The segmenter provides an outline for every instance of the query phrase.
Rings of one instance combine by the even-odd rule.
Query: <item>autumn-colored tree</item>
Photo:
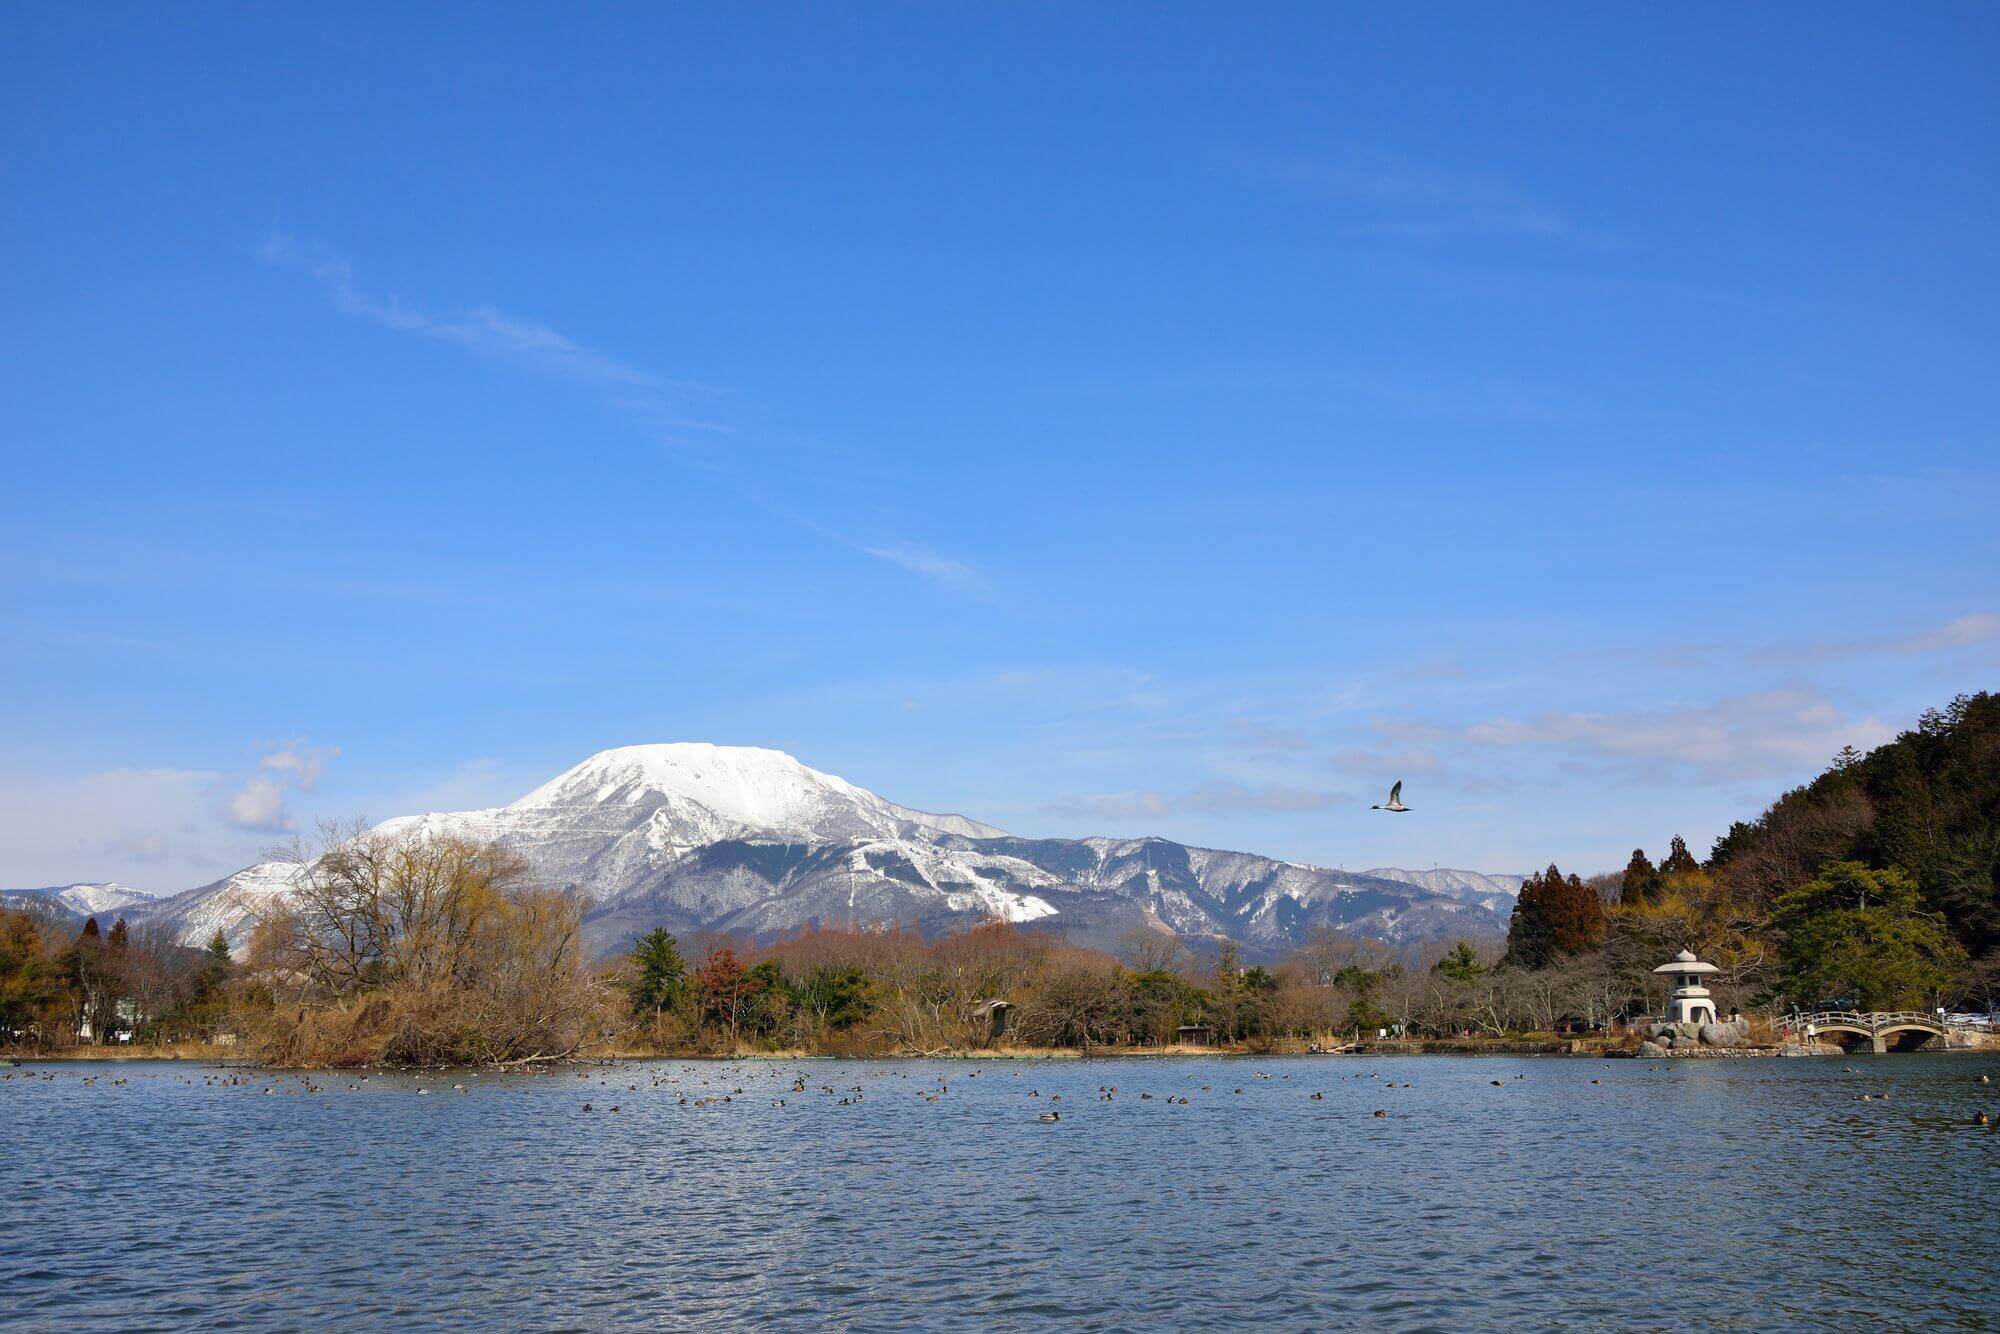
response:
[[[64,1008],[65,990],[61,973],[45,953],[43,938],[33,918],[24,913],[0,913],[0,1045],[17,1035],[34,1042],[45,1038],[57,1014]]]
[[[1573,873],[1551,890],[1548,906],[1556,953],[1565,956],[1575,956],[1596,948],[1605,938],[1607,923],[1602,901],[1596,890]],[[1553,877],[1556,869],[1551,866],[1549,874]]]
[[[723,947],[710,954],[693,978],[693,986],[704,1016],[727,1025],[732,1043],[738,1039],[745,1011],[752,999],[766,984],[765,979],[753,977],[740,961],[733,949]]]
[[[268,1060],[299,1065],[408,1064],[524,1061],[565,1058],[603,1033],[603,989],[584,961],[581,899],[532,884],[523,860],[495,844],[415,828],[389,833],[358,826],[324,826],[319,851],[301,855],[288,904],[265,915],[252,937],[248,966],[268,1000],[253,1027],[253,1040]]]
[[[87,919],[75,942],[61,955],[60,966],[69,987],[74,993],[78,1015],[95,1041],[105,1041],[118,1028],[119,960],[109,946],[94,916]]]
[[[1671,840],[1669,853],[1659,867],[1659,874],[1662,879],[1674,876],[1700,872],[1701,863],[1692,855],[1681,836],[1675,835]]]
[[[1543,968],[1563,957],[1577,955],[1603,942],[1607,923],[1598,893],[1574,874],[1565,878],[1553,863],[1546,870],[1524,881],[1510,924],[1505,963],[1531,970]]]

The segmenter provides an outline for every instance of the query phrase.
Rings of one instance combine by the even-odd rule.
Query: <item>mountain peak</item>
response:
[[[643,800],[648,797],[677,796],[692,798],[720,812],[739,815],[745,824],[763,826],[786,805],[808,792],[870,796],[839,778],[813,770],[785,752],[760,747],[726,746],[703,742],[633,744],[600,751],[513,803],[514,808]]]
[[[973,836],[996,836],[1002,832],[958,816],[933,815],[896,805],[839,777],[811,768],[784,751],[760,747],[715,745],[704,741],[628,745],[599,752],[510,805],[509,811],[570,810],[611,807],[634,808],[652,813],[667,843],[689,845],[724,837],[801,838],[901,836],[915,829]]]

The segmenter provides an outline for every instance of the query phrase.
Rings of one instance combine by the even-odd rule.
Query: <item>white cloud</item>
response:
[[[298,740],[281,742],[260,757],[257,773],[248,778],[224,801],[223,810],[228,823],[244,831],[267,833],[287,833],[295,827],[286,803],[293,790],[308,792],[315,790],[328,762],[341,753],[337,747],[313,747]]]
[[[305,792],[315,790],[328,762],[340,754],[338,747],[313,748],[298,742],[288,742],[261,757],[260,768],[278,773],[292,785]]]
[[[267,777],[253,777],[229,797],[224,808],[230,823],[243,831],[277,833],[289,831],[294,827],[285,805],[286,785],[281,779]]]

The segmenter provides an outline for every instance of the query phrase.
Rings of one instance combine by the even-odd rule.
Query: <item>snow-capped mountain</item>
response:
[[[614,951],[653,926],[770,936],[808,925],[901,923],[936,932],[996,917],[1063,930],[1079,940],[1106,946],[1136,926],[1165,927],[1185,936],[1229,936],[1260,955],[1280,954],[1321,925],[1398,941],[1504,931],[1504,910],[1477,900],[1455,881],[1452,893],[1402,879],[1411,872],[1352,874],[1245,854],[1193,848],[1161,839],[1024,840],[967,817],[905,808],[773,750],[679,743],[627,747],[601,752],[504,808],[397,818],[378,827],[385,833],[424,832],[498,841],[524,858],[538,881],[584,893],[594,900],[585,927],[595,949]],[[284,901],[296,868],[267,862],[157,904],[145,913],[198,945],[219,929],[240,945],[263,912]]]
[[[1361,873],[1368,876],[1414,885],[1469,903],[1474,903],[1504,915],[1510,912],[1525,880],[1523,875],[1493,874],[1458,869],[1436,868],[1424,872],[1391,868],[1377,868]]]
[[[121,909],[156,902],[158,895],[113,882],[102,882],[20,889],[0,890],[0,907],[15,901],[40,903],[82,917],[111,913]]]

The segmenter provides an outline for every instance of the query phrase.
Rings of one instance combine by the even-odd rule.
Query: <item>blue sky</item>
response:
[[[16,3],[0,19],[0,450],[0,885],[105,878],[177,890],[230,870],[312,818],[498,804],[606,746],[678,738],[776,746],[906,804],[964,811],[1028,834],[1148,833],[1338,865],[1608,868],[1680,831],[1699,847],[1850,743],[1874,744],[1958,691],[2000,685],[2000,259],[2000,12],[1987,5],[1609,6],[74,6]],[[1398,776],[1416,813],[1391,821],[1365,809]]]

